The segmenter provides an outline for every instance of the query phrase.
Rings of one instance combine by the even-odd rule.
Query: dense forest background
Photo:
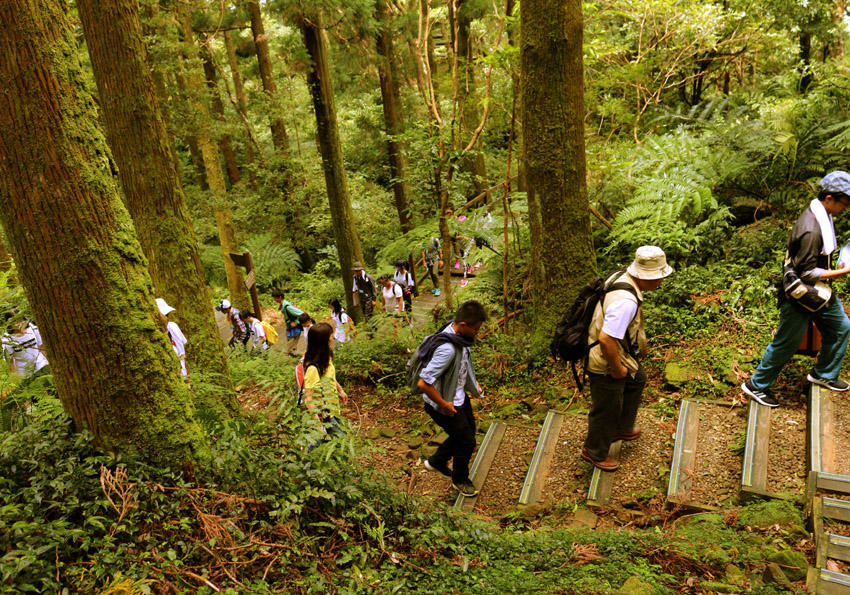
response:
[[[583,405],[572,380],[547,354],[554,325],[586,280],[629,263],[638,245],[660,245],[676,271],[645,306],[656,381],[647,398],[668,419],[683,396],[734,400],[732,384],[717,381],[751,364],[777,320],[774,287],[788,229],[827,171],[850,168],[850,82],[846,52],[848,12],[844,0],[567,0],[281,0],[228,2],[168,0],[11,0],[0,7],[0,164],[0,311],[11,321],[34,318],[44,334],[52,375],[27,384],[5,370],[0,373],[3,412],[0,439],[0,586],[5,591],[160,592],[357,592],[519,590],[611,593],[635,575],[661,593],[720,578],[730,562],[751,570],[775,550],[806,551],[799,509],[779,504],[780,530],[763,509],[744,508],[710,526],[667,526],[669,516],[650,521],[641,531],[583,531],[511,513],[492,522],[470,519],[408,496],[377,475],[361,475],[371,443],[360,435],[308,451],[319,430],[295,405],[291,358],[224,349],[212,310],[222,297],[250,310],[244,274],[228,254],[250,252],[264,314],[274,316],[273,288],[322,321],[333,297],[343,301],[363,332],[334,354],[341,381],[355,389],[363,409],[419,404],[399,383],[406,356],[423,336],[467,298],[484,302],[493,318],[476,353],[491,400],[481,412],[486,418],[534,417],[536,409]],[[407,259],[422,291],[431,289],[420,260],[432,237],[449,246],[454,235],[477,240],[470,259],[484,264],[467,286],[450,283],[454,259],[444,257],[440,300],[431,317],[399,331],[383,316],[364,326],[351,294],[351,264],[360,260],[375,278]],[[167,298],[188,338],[191,384],[182,383],[155,314],[153,296]],[[696,362],[687,388],[662,386],[670,360]],[[754,591],[784,588],[754,578],[738,585]],[[721,542],[724,554],[705,554],[693,543]],[[835,225],[841,242],[850,227],[840,216]]]

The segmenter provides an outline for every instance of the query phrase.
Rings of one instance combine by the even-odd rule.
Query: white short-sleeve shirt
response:
[[[382,286],[382,291],[384,306],[387,313],[395,313],[401,311],[404,311],[404,302],[401,303],[401,310],[399,308],[398,299],[402,297],[402,289],[398,284],[392,283],[389,289]]]
[[[34,325],[28,325],[22,334],[17,335],[3,334],[2,339],[3,349],[13,365],[15,373],[24,376],[34,373],[48,364],[47,357],[40,351],[41,341],[40,333]]]
[[[167,325],[169,335],[175,352],[180,360],[181,368],[181,373],[183,376],[187,376],[188,372],[185,359],[186,354],[185,347],[187,340],[176,322],[169,321]]]
[[[335,328],[334,336],[336,341],[342,343],[348,341],[347,332],[345,326],[350,320],[347,314],[342,310],[339,315],[332,313],[332,318]]]
[[[251,329],[253,337],[253,345],[255,349],[267,349],[268,345],[265,343],[266,333],[261,321],[254,319],[251,325]]]
[[[611,337],[619,340],[625,337],[629,326],[635,317],[638,307],[638,303],[626,298],[613,302],[607,306],[602,327],[602,331]]]

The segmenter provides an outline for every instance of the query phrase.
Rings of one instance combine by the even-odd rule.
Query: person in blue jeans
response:
[[[770,407],[777,407],[779,403],[769,390],[782,368],[796,352],[805,334],[809,322],[813,321],[822,335],[822,346],[815,366],[807,375],[807,380],[835,391],[848,391],[850,384],[838,378],[850,335],[850,322],[839,299],[833,293],[826,305],[813,313],[779,291],[780,320],[779,326],[773,340],[768,346],[754,374],[741,387],[744,392],[760,404]],[[837,244],[832,218],[850,206],[850,174],[844,171],[833,171],[820,180],[821,191],[800,216],[789,234],[786,261],[804,284],[811,286],[850,273],[850,263],[840,263],[842,268],[830,269],[830,255],[835,251]]]

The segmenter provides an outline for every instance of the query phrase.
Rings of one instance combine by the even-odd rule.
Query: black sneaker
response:
[[[466,481],[458,483],[453,483],[453,487],[460,492],[460,494],[466,497],[474,497],[479,494],[479,490],[475,488],[475,487],[470,480],[466,480]]]
[[[437,472],[451,479],[452,475],[451,470],[446,465],[440,466],[432,464],[427,458],[424,462],[424,467],[428,470],[433,472]]]
[[[840,379],[832,380],[826,380],[819,377],[812,372],[807,375],[807,380],[812,383],[822,386],[837,392],[844,392],[850,389],[850,384]]]
[[[769,407],[778,407],[779,403],[769,392],[757,389],[751,384],[750,380],[748,380],[741,385],[741,389],[753,399],[760,404]]]

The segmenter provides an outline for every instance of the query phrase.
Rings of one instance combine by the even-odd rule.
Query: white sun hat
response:
[[[164,299],[160,298],[156,298],[155,300],[160,313],[165,316],[166,316],[171,312],[175,311],[175,308],[171,307]]]
[[[645,280],[653,280],[662,279],[670,275],[674,271],[667,263],[666,256],[662,249],[656,246],[640,246],[636,251],[635,259],[632,264],[628,267],[627,271],[632,277]]]

